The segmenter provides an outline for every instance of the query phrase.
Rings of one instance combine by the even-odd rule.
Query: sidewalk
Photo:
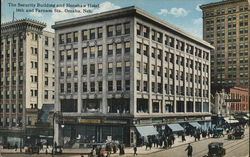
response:
[[[143,147],[137,147],[137,154],[140,155],[152,154],[153,153],[163,151],[167,149],[172,149],[170,148],[163,148],[157,147],[159,148],[154,147],[153,146],[151,150],[149,150],[149,147],[146,151],[146,146],[141,146]],[[194,137],[186,136],[186,141],[182,143],[181,136],[179,137],[175,136],[175,142],[172,146],[172,148],[175,147],[181,146],[186,144],[195,142],[195,141]],[[63,154],[87,154],[91,152],[91,151],[90,147],[89,149],[63,149]],[[16,149],[18,150],[16,151],[13,149],[1,149],[0,147],[0,153],[20,153],[20,149]],[[129,147],[125,148],[125,154],[130,154],[130,155],[134,153],[133,151],[133,147]],[[41,150],[40,149],[40,154],[45,154],[45,149]],[[115,154],[111,154],[111,156],[119,156],[119,149],[118,152]],[[202,138],[201,136],[201,140],[205,140],[209,138]],[[48,149],[48,152],[51,153],[51,149],[52,148]],[[22,153],[24,153],[24,149],[22,149]]]

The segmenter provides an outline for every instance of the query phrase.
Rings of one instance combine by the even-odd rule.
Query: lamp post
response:
[[[56,142],[54,142],[55,131],[54,127],[55,123],[54,125],[55,121],[55,117],[56,115],[59,119],[61,116],[61,112],[59,111],[57,111],[53,113],[53,126],[52,130],[53,128],[53,133],[52,146],[52,157],[54,156],[54,147],[55,149],[56,150],[55,146],[56,147],[55,143],[56,145]]]

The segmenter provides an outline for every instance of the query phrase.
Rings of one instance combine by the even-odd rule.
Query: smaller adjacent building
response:
[[[233,87],[229,89],[228,88],[228,93],[230,93],[231,99],[236,101],[232,101],[231,104],[231,111],[235,113],[236,112],[249,112],[249,92],[247,88],[237,87]]]

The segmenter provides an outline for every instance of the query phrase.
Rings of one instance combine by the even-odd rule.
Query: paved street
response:
[[[208,144],[211,142],[222,142],[224,143],[224,147],[226,150],[226,156],[224,157],[248,157],[249,151],[249,127],[245,132],[245,136],[243,139],[231,140],[227,140],[227,136],[220,138],[216,138],[204,139],[200,141],[196,142],[193,142],[193,139],[188,139],[187,143],[192,141],[191,145],[193,146],[193,157],[202,157],[207,154],[208,150]],[[145,150],[145,148],[144,147],[138,148],[138,157],[169,157],[186,157],[188,153],[184,151],[187,146],[187,144],[183,144],[177,143],[175,147],[170,149],[164,150],[166,149],[160,149],[152,148],[152,150]],[[33,155],[21,154],[2,154],[3,157],[26,157],[30,156],[35,157],[48,157],[52,154],[48,155],[42,154],[38,155],[34,154]],[[54,157],[80,157],[80,151],[78,154],[76,149],[75,151],[71,149],[70,153],[62,155],[57,155]],[[133,156],[132,151],[133,153],[132,148],[126,148],[125,153],[126,151],[126,155],[123,155],[123,157],[131,157]],[[113,157],[118,156],[120,156],[117,154],[112,154]],[[85,157],[87,156],[86,154]]]

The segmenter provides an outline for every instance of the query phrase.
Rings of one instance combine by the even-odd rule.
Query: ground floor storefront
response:
[[[154,135],[161,135],[165,132],[177,132],[182,131],[184,132],[188,129],[193,129],[208,130],[211,126],[211,118],[208,114],[208,116],[175,116],[169,117],[147,118],[134,118],[128,117],[124,118],[110,117],[109,118],[105,117],[102,118],[98,117],[94,118],[78,117],[63,117],[58,123],[56,134],[58,133],[58,136],[56,140],[60,146],[61,145],[66,148],[79,148],[90,147],[94,144],[99,143],[105,143],[111,141],[124,144],[127,146],[132,146],[137,143],[139,138]]]

